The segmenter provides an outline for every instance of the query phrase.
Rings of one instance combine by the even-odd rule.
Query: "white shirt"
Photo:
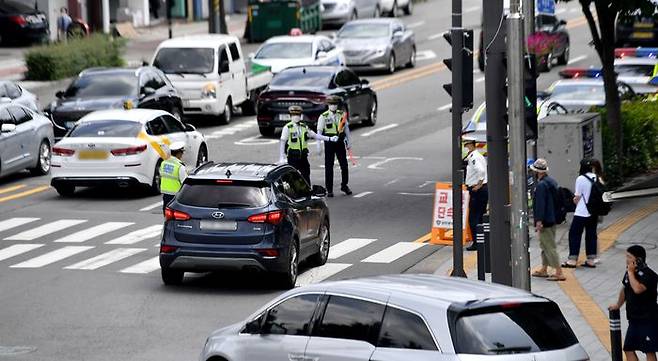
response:
[[[185,165],[181,163],[179,170],[179,180],[181,184],[182,184],[187,177],[188,176]]]
[[[282,130],[280,140],[280,161],[286,159],[285,152],[285,146],[288,140],[290,133],[289,126],[285,125]],[[320,134],[316,134],[312,129],[308,128],[307,131],[308,137],[318,140],[326,141],[330,141],[330,138]],[[298,124],[294,124],[293,129],[294,132],[299,135],[301,134],[301,126],[299,122]]]
[[[468,154],[466,158],[467,162],[466,173],[466,177],[465,184],[470,187],[478,184],[481,179],[485,185],[487,182],[487,165],[486,160],[477,149],[472,152]]]
[[[574,196],[580,196],[580,200],[576,206],[576,209],[574,213],[575,216],[586,217],[590,217],[591,215],[588,210],[586,204],[589,200],[592,184],[587,178],[596,180],[596,175],[590,172],[583,176],[578,176],[575,185],[575,189]]]
[[[341,120],[341,118],[337,116],[337,112],[330,112],[329,118],[322,115],[318,118],[317,127],[317,134],[323,134],[326,124],[336,123],[339,124]],[[346,148],[350,148],[351,141],[349,125],[347,124],[350,123],[346,121],[344,127],[345,138]]]

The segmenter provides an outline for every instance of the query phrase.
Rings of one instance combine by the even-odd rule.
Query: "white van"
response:
[[[184,115],[206,115],[218,117],[220,123],[226,124],[231,121],[233,106],[241,106],[244,113],[253,113],[257,93],[268,84],[272,74],[265,76],[260,75],[252,78],[248,74],[238,37],[227,35],[209,34],[180,37],[163,41],[158,47],[151,61],[152,65],[162,70],[179,91],[183,100],[183,107]]]

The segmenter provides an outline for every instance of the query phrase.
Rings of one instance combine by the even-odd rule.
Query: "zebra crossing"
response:
[[[88,271],[107,270],[125,274],[148,274],[160,270],[157,246],[153,248],[153,242],[159,240],[163,228],[163,224],[142,225],[131,221],[96,222],[85,219],[70,218],[51,220],[32,217],[16,217],[0,221],[0,268],[5,267],[12,269],[53,269],[47,267],[54,267],[66,270]],[[424,247],[431,247],[426,243],[404,242],[393,243],[373,238],[348,238],[332,245],[329,252],[328,263],[321,267],[310,268],[299,276],[298,286],[323,281],[358,264],[390,264]]]

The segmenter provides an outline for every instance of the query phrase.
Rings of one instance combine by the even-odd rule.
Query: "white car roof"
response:
[[[276,36],[271,38],[267,40],[264,44],[277,43],[313,43],[318,40],[323,39],[329,40],[327,37],[319,35],[301,35],[297,36]]]
[[[238,38],[234,36],[221,34],[203,34],[199,35],[192,35],[174,38],[166,40],[159,44],[159,48],[190,48],[209,47],[213,47],[230,42],[239,42]]]
[[[167,111],[151,109],[131,109],[129,110],[117,109],[111,110],[103,110],[90,113],[79,120],[81,122],[104,120],[117,120],[138,122],[143,124],[159,116],[168,115]]]
[[[575,84],[594,85],[603,85],[603,79],[601,78],[578,78],[574,79],[563,79],[555,81],[550,87],[551,89],[557,86],[566,86]]]
[[[654,58],[645,58],[627,57],[623,57],[625,58],[615,59],[614,64],[615,65],[654,65],[658,63],[658,59]]]

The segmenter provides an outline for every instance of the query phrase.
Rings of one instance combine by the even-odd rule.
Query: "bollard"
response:
[[[622,361],[622,336],[621,329],[620,310],[610,310],[609,315],[611,347],[611,351],[612,361]]]
[[[484,214],[483,221],[484,247],[485,251],[484,252],[484,268],[486,273],[491,273],[491,266],[490,243],[491,245],[490,238],[490,229],[489,216]]]
[[[477,274],[478,280],[484,281],[485,279],[486,256],[485,255],[485,237],[483,229],[484,229],[484,225],[479,223],[476,227],[476,237],[477,259]]]

